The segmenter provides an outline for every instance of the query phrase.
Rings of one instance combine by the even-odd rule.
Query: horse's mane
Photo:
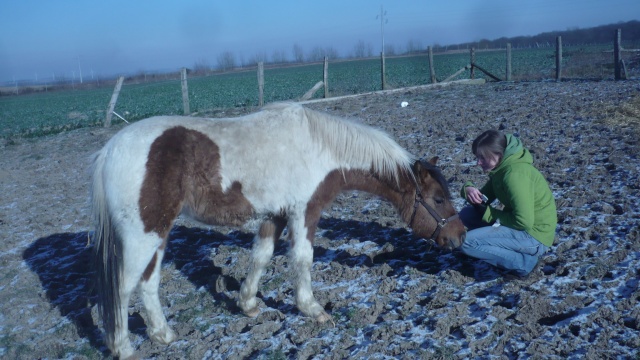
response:
[[[291,105],[300,107],[304,110],[312,138],[325,150],[330,149],[332,155],[337,162],[350,166],[369,168],[381,176],[398,181],[402,170],[412,175],[411,166],[414,161],[414,157],[398,144],[386,133],[378,129],[361,124],[354,121],[314,110],[297,105]]]

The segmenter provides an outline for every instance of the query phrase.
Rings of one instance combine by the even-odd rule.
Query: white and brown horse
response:
[[[417,237],[432,238],[442,247],[458,247],[466,232],[451,203],[447,184],[435,164],[437,157],[428,162],[417,161],[382,131],[294,104],[274,104],[256,113],[241,118],[213,119],[171,116],[155,117],[137,122],[120,131],[93,158],[92,206],[96,227],[94,240],[99,312],[102,319],[108,346],[115,356],[125,358],[134,354],[128,335],[128,308],[131,294],[139,286],[148,315],[147,331],[150,338],[161,343],[170,343],[176,337],[164,317],[158,295],[161,265],[169,233],[177,216],[182,213],[204,223],[215,225],[240,225],[251,218],[259,217],[263,220],[254,240],[251,265],[239,292],[238,305],[247,316],[256,316],[259,312],[256,296],[259,281],[273,254],[274,246],[286,225],[290,242],[290,267],[295,273],[295,301],[300,312],[321,322],[332,320],[312,294],[310,270],[313,258],[313,240],[322,209],[331,203],[342,190],[359,190],[379,195],[392,203]]]

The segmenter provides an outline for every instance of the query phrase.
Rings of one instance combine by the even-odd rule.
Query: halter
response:
[[[457,213],[453,215],[446,219],[439,215],[437,211],[432,207],[426,203],[416,183],[416,191],[414,205],[414,209],[410,220],[409,225],[412,226],[417,210],[419,204],[423,206],[431,215],[435,219],[437,224],[436,228],[432,234],[429,239],[435,240],[439,234],[442,228],[452,221],[459,217]]]

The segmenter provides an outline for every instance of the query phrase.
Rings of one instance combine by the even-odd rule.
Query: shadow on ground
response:
[[[91,345],[104,353],[107,351],[102,342],[101,333],[91,314],[91,309],[96,303],[96,295],[92,287],[94,272],[91,262],[92,250],[88,232],[55,234],[36,240],[23,252],[23,258],[31,270],[37,274],[49,302],[75,325],[79,336],[88,339]],[[386,263],[394,270],[389,276],[404,271],[405,266],[410,266],[419,271],[434,274],[445,268],[456,269],[467,276],[474,276],[473,263],[448,251],[441,251],[430,243],[421,239],[416,239],[405,228],[388,228],[377,223],[329,218],[320,220],[318,230],[323,231],[322,236],[332,241],[348,239],[360,242],[372,241],[385,250],[372,256],[325,248],[316,244],[314,251],[314,261],[337,261],[345,265],[373,267]],[[239,291],[241,280],[225,274],[224,267],[239,266],[232,263],[214,264],[211,254],[214,249],[224,245],[232,248],[250,250],[254,234],[237,231],[225,234],[208,229],[175,226],[171,233],[163,264],[171,264],[185,276],[196,288],[205,287],[219,303],[230,311],[240,313],[234,299],[227,295],[227,291]],[[145,336],[146,327],[140,314],[135,312],[129,316],[130,331]],[[275,249],[275,255],[285,255],[288,249],[287,242],[279,241]],[[222,279],[225,283],[221,290],[219,285]]]

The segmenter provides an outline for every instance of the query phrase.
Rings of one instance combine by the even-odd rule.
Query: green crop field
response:
[[[113,90],[112,86],[83,90],[52,91],[15,96],[0,96],[0,137],[25,136],[38,136],[80,127],[96,126],[103,123]],[[247,70],[188,79],[190,112],[200,113],[220,108],[241,107],[253,107],[258,105],[258,83],[256,70]],[[153,82],[137,83],[124,83],[114,110],[130,122],[155,115],[183,114],[181,87],[179,79]],[[330,97],[381,90],[380,58],[362,60],[338,61],[329,63],[328,85]],[[300,97],[323,77],[323,64],[313,64],[264,70],[264,103],[296,99]],[[612,54],[604,52],[611,46],[564,47],[563,65],[569,77],[612,78],[613,72],[608,64],[613,62]],[[512,54],[512,81],[551,79],[555,76],[555,48],[540,49],[513,49]],[[388,88],[399,88],[426,84],[430,82],[428,58],[425,54],[416,56],[392,57],[386,59],[386,79]],[[442,81],[470,62],[469,52],[463,51],[458,53],[438,54],[434,55],[434,67],[438,82]],[[476,63],[483,68],[501,79],[505,78],[506,54],[504,50],[476,51]],[[469,78],[469,71],[463,71],[456,79]],[[476,70],[476,77],[490,79],[480,71]],[[323,97],[323,90],[319,90],[314,97]],[[122,121],[114,117],[112,122]]]

